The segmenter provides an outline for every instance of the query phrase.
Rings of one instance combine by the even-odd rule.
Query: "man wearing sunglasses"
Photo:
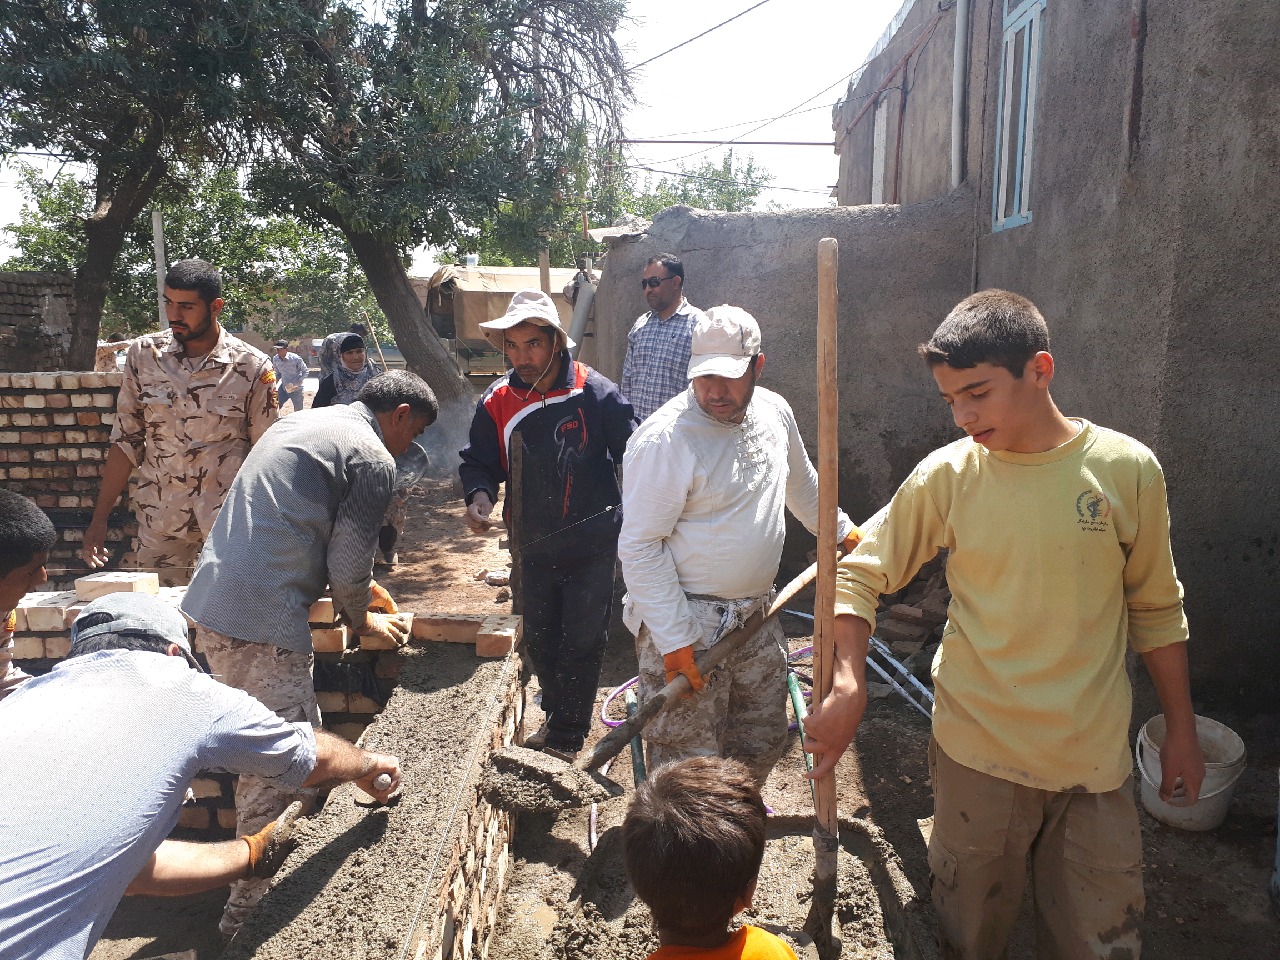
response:
[[[642,422],[670,399],[688,388],[687,371],[694,325],[705,316],[701,310],[689,304],[683,293],[684,269],[682,261],[672,253],[662,253],[648,259],[640,283],[650,311],[638,317],[628,335],[628,345],[619,389],[632,404],[637,418]]]

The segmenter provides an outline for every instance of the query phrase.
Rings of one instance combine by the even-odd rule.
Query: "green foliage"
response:
[[[372,322],[381,335],[386,335],[386,323],[344,241],[336,231],[316,229],[290,217],[268,214],[241,190],[233,170],[201,172],[184,171],[185,189],[171,186],[158,191],[154,199],[163,216],[167,262],[197,256],[216,264],[223,273],[227,304],[221,319],[231,329],[251,328],[270,338],[321,335],[344,328],[356,318]],[[93,210],[90,186],[65,173],[46,180],[34,166],[18,165],[17,172],[25,202],[17,225],[4,228],[20,252],[3,265],[4,269],[72,272],[84,254],[85,238],[75,227]],[[112,276],[101,327],[105,334],[137,334],[158,328],[150,215],[143,214],[131,225]]]
[[[648,221],[664,208],[676,205],[732,212],[749,211],[773,177],[749,156],[745,163],[736,161],[731,149],[717,162],[707,159],[693,168],[681,163],[674,174],[640,178],[615,151],[591,146],[584,131],[579,133],[566,152],[567,167],[559,176],[560,188],[540,199],[502,201],[496,213],[486,218],[473,237],[445,248],[443,260],[453,262],[467,252],[479,253],[480,263],[498,266],[535,266],[541,249],[549,249],[552,266],[573,267],[581,256],[597,258],[604,246],[583,235],[583,213],[590,228],[611,225],[624,213]]]

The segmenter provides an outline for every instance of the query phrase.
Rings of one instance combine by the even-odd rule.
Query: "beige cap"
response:
[[[550,327],[554,330],[557,341],[557,349],[568,349],[575,345],[562,327],[558,311],[550,296],[540,290],[529,290],[518,291],[513,297],[504,315],[497,319],[480,323],[479,327],[485,332],[486,339],[498,350],[503,350],[504,331],[523,322]]]
[[[692,336],[691,356],[688,369],[688,378],[711,375],[734,379],[741,377],[746,373],[752,358],[761,352],[761,334],[756,320],[742,308],[728,304],[711,308],[696,322]]]

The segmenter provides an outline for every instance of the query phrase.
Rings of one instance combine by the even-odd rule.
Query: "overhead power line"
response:
[[[800,188],[794,187],[778,186],[765,182],[744,182],[729,178],[716,177],[679,171],[663,170],[639,164],[627,164],[626,169],[640,170],[664,176],[670,176],[707,182],[730,184],[764,190],[777,190],[789,192],[829,195],[829,189]]]

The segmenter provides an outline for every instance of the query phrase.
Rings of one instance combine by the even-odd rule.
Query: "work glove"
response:
[[[842,556],[847,555],[854,550],[863,538],[863,533],[855,524],[848,535],[840,544],[840,551]]]
[[[689,644],[663,656],[667,683],[671,682],[680,674],[684,674],[689,681],[693,690],[698,691],[704,687],[705,681],[698,669],[694,657],[693,647]]]
[[[375,612],[393,614],[398,614],[400,609],[387,590],[378,584],[376,580],[370,580],[370,587],[372,598],[368,609]]]
[[[287,856],[297,844],[298,840],[295,829],[303,806],[299,800],[289,805],[277,820],[271,822],[258,833],[240,838],[249,846],[249,876],[257,878],[268,878],[275,874]]]
[[[378,637],[392,642],[397,646],[404,646],[409,640],[410,624],[397,614],[388,614],[373,612],[367,612],[365,626],[357,632],[359,636],[367,636]]]

